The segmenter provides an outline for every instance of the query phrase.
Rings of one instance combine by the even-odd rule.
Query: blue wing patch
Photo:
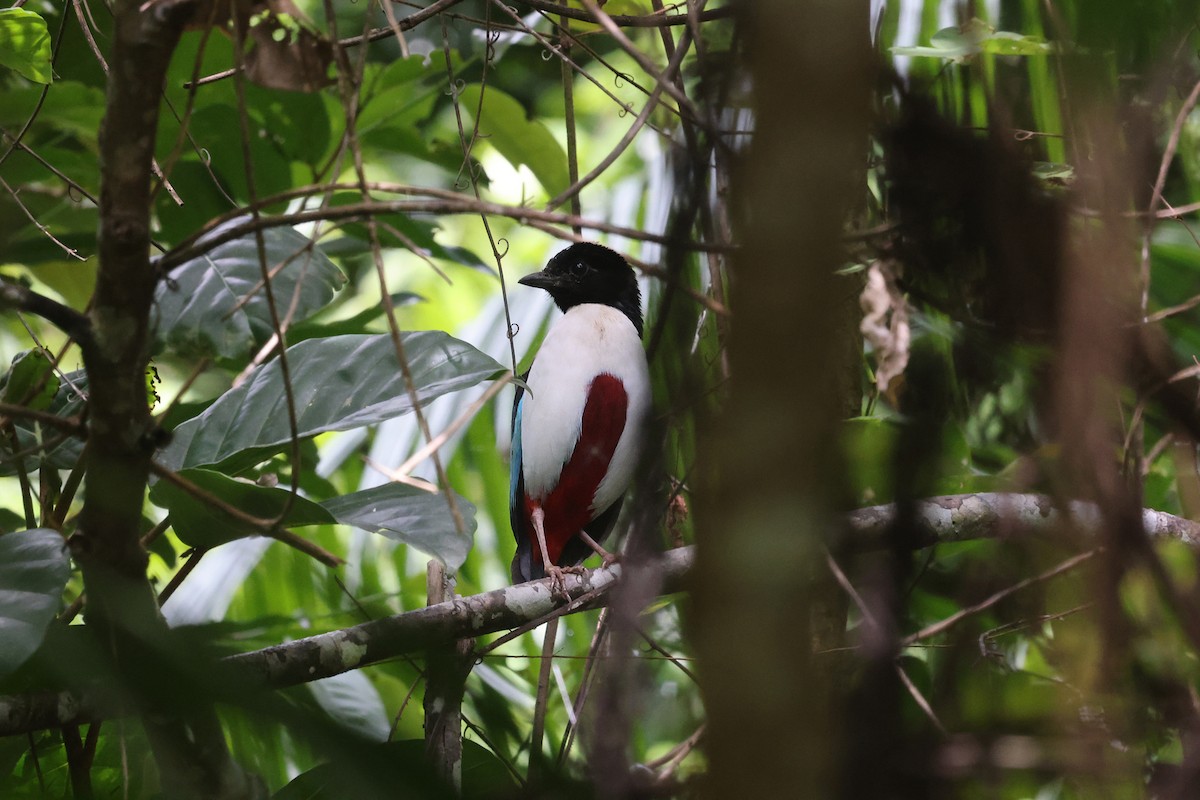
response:
[[[522,391],[516,402],[513,417],[513,426],[511,438],[510,485],[510,509],[518,509],[523,499],[518,497],[519,484],[521,483],[522,459],[521,423],[524,395]]]
[[[511,565],[511,576],[514,584],[528,581],[536,577],[541,577],[540,564],[536,573],[532,564],[530,539],[529,532],[525,530],[524,507],[524,492],[522,442],[522,411],[525,393],[523,387],[518,384],[513,404],[510,474],[510,522],[517,547]],[[527,378],[528,372],[522,378]]]

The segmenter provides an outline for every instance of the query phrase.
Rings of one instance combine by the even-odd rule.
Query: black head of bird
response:
[[[593,243],[576,243],[555,255],[543,270],[520,278],[519,283],[547,291],[563,313],[575,306],[590,303],[609,305],[623,312],[634,324],[640,336],[643,328],[640,291],[634,271],[620,254],[606,247]]]

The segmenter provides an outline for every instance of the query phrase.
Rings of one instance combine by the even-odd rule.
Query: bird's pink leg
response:
[[[618,555],[608,551],[597,542],[584,530],[580,530],[577,535],[602,558],[604,568],[620,560]]]
[[[551,590],[552,595],[564,598],[568,597],[565,590],[563,570],[550,562],[546,542],[544,528],[544,511],[540,506],[534,508],[529,515],[540,549],[546,575],[552,578]]]

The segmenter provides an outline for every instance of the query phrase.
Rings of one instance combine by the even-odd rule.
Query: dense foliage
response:
[[[622,0],[323,3],[116,2],[28,3],[0,11],[0,398],[0,795],[11,797],[733,796],[1191,797],[1200,789],[1197,555],[1200,242],[1190,224],[1200,202],[1200,73],[1192,4],[876,1],[870,9],[821,3]],[[543,294],[514,284],[571,239],[602,240],[640,269],[656,407],[651,449],[620,524],[624,563],[574,580],[547,637],[554,601],[545,585],[509,588],[508,451],[512,388],[556,312]]]

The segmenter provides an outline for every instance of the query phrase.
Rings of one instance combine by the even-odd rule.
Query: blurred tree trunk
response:
[[[870,67],[867,4],[830,1],[762,0],[746,7],[746,49],[753,74],[756,139],[736,178],[741,242],[730,299],[738,324],[730,342],[731,390],[725,414],[705,431],[703,484],[697,516],[696,640],[703,666],[702,687],[709,716],[707,796],[720,798],[780,796],[821,797],[833,790],[834,762],[830,744],[838,740],[828,672],[815,669],[813,612],[838,606],[835,588],[824,576],[824,542],[835,528],[833,503],[839,495],[837,433],[851,387],[846,359],[859,357],[853,347],[853,289],[834,272],[842,262],[839,239],[865,155]]]
[[[86,621],[138,709],[155,756],[164,793],[175,798],[243,798],[262,794],[259,783],[233,763],[212,706],[196,701],[166,677],[171,667],[161,662],[169,633],[146,573],[148,556],[140,541],[143,504],[155,438],[145,376],[149,356],[150,312],[159,275],[149,262],[152,163],[164,75],[192,6],[182,3],[145,9],[135,0],[124,0],[113,7],[114,35],[110,51],[105,115],[101,132],[101,180],[98,278],[90,312],[91,329],[79,341],[88,375],[88,442],[84,500],[78,531],[71,539],[72,555],[81,567],[87,598]]]

